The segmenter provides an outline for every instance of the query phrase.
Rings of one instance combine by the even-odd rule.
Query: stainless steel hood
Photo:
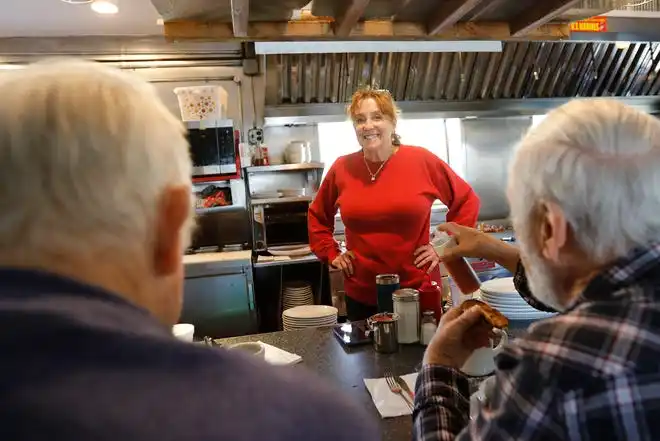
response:
[[[502,53],[366,53],[277,55],[267,56],[267,81],[266,106],[275,106],[323,103],[346,103],[354,90],[362,85],[390,89],[397,101],[414,102],[468,102],[492,100],[521,100],[576,97],[627,97],[656,96],[660,91],[660,43],[633,43],[627,47],[607,42],[506,42]]]

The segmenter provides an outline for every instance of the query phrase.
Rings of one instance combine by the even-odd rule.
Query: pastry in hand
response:
[[[474,299],[469,299],[460,304],[461,311],[465,311],[475,305],[480,307],[483,313],[483,316],[486,322],[494,328],[502,329],[508,327],[509,319],[500,312],[486,303],[480,300]]]

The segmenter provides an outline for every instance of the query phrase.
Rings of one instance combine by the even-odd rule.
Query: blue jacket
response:
[[[379,439],[379,431],[371,416],[301,368],[274,368],[241,355],[176,341],[169,332],[145,311],[104,290],[46,273],[0,268],[0,440],[132,441],[307,440],[349,441]]]

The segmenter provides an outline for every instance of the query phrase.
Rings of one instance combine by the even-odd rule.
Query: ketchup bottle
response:
[[[472,267],[464,257],[457,257],[456,258],[446,259],[442,261],[445,266],[447,271],[462,294],[467,295],[474,293],[480,289],[480,280]],[[457,245],[455,239],[443,232],[438,232],[434,238],[432,244],[435,250],[442,259],[444,250],[453,247]]]

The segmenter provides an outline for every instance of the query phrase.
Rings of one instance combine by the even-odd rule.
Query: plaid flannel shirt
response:
[[[438,366],[424,366],[417,380],[413,433],[414,439],[426,441],[437,440],[660,440],[660,242],[647,248],[636,250],[593,279],[573,306],[563,314],[532,324],[527,335],[512,342],[496,357],[496,388],[487,408],[481,408],[475,420],[469,420],[469,391],[467,378],[456,370]],[[523,268],[519,263],[515,284],[527,301],[536,306],[543,306],[530,297]]]

